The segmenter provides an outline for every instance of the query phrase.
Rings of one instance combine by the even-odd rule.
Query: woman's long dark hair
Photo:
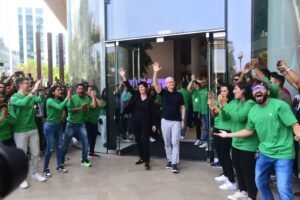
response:
[[[60,87],[60,86],[55,85],[55,86],[50,87],[48,91],[47,99],[50,98],[55,98],[55,97],[54,93],[56,89]]]
[[[43,108],[44,106],[44,117],[47,118],[47,107],[46,104],[47,106],[47,101],[50,97],[51,98],[55,99],[55,97],[54,93],[56,89],[60,87],[61,86],[55,85],[49,88],[47,93],[46,102],[45,101]]]
[[[228,93],[227,100],[228,98],[228,103],[232,100],[234,99],[233,86],[230,84],[222,83],[219,88],[218,92],[216,93],[219,95],[221,91],[222,86],[223,87],[226,87],[228,89]]]
[[[248,82],[238,82],[236,86],[240,88],[242,90],[244,90],[244,93],[243,93],[245,100],[246,101],[250,99],[253,99],[252,93],[251,86]]]

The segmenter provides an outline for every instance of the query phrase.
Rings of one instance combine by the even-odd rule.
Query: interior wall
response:
[[[164,41],[166,42],[158,43],[151,43],[151,44],[153,48],[152,49],[147,51],[147,52],[151,57],[153,61],[156,61],[160,63],[162,67],[162,68],[158,75],[158,78],[165,78],[169,76],[175,77],[174,68],[174,41]],[[149,66],[148,71],[148,78],[151,79],[152,79],[153,73],[152,66]]]

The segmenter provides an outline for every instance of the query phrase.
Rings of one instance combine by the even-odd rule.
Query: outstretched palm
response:
[[[159,63],[157,62],[155,62],[151,65],[153,66],[153,71],[155,72],[159,72],[157,71],[161,70],[161,67]]]

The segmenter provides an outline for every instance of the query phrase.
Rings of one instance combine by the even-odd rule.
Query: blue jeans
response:
[[[61,159],[61,147],[62,143],[63,135],[62,123],[46,122],[44,125],[44,133],[47,145],[45,154],[44,165],[44,170],[48,168],[51,156],[55,147],[56,151],[57,167],[58,167],[62,164],[60,163]]]
[[[205,142],[208,142],[209,138],[208,125],[208,114],[204,115],[201,114],[201,118],[204,134],[204,138],[203,138]]]
[[[275,170],[275,173],[277,182],[277,186],[279,197],[280,200],[293,200],[292,183],[293,160],[291,159],[274,159],[266,156],[260,153],[256,163],[255,177],[255,181],[260,194],[263,200],[273,200],[274,198],[271,191],[270,186],[269,188],[270,177],[272,170]]]
[[[81,160],[84,161],[88,160],[87,159],[88,149],[88,139],[87,132],[86,128],[85,123],[76,124],[74,123],[67,122],[64,139],[63,142],[62,158],[62,162],[64,163],[64,159],[67,152],[68,147],[73,136],[80,139],[82,146],[82,156]]]

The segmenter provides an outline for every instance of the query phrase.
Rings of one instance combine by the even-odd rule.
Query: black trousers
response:
[[[94,153],[95,146],[96,142],[96,140],[98,133],[98,128],[97,124],[89,123],[91,122],[86,122],[86,126],[88,137],[89,147],[89,151],[90,153]]]
[[[196,127],[196,135],[197,139],[199,139],[200,141],[201,137],[201,117],[200,112],[194,112],[193,115],[194,123]]]
[[[14,138],[12,138],[5,140],[1,141],[4,145],[12,147],[16,147],[16,145],[14,141]]]
[[[149,122],[141,120],[134,120],[133,130],[136,138],[136,141],[140,158],[141,159],[145,161],[146,163],[148,162],[149,164],[150,160],[150,152],[149,143],[149,139],[151,132],[151,126]]]
[[[232,157],[233,165],[236,171],[236,174],[240,191],[245,191],[247,192],[249,197],[253,200],[255,200],[257,195],[257,188],[255,182],[255,167],[256,161],[255,156],[255,152],[245,151],[232,147]]]
[[[44,118],[42,117],[37,117],[36,115],[35,120],[36,123],[39,136],[39,138],[40,142],[39,140],[40,150],[42,152],[44,152],[46,148],[46,139],[45,139],[43,127],[44,127]]]
[[[234,173],[232,161],[230,153],[232,140],[231,138],[222,138],[218,136],[214,136],[214,144],[215,148],[218,158],[223,170],[223,174],[228,178],[230,182],[235,182],[234,177]],[[214,133],[219,133],[220,131],[220,130],[215,128],[214,131]],[[231,131],[226,131],[229,132]]]

